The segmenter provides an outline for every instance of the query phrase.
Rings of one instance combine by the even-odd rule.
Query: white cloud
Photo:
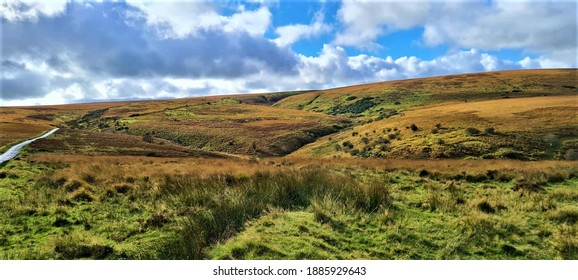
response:
[[[207,29],[222,25],[222,20],[220,15],[215,11],[215,7],[208,3],[200,1],[196,2],[167,2],[127,0],[126,3],[137,8],[143,13],[132,15],[137,16],[144,17],[148,25],[159,28],[166,27],[159,32],[166,37],[184,37],[194,33],[200,29]]]
[[[491,2],[477,1],[423,2],[418,1],[406,2],[399,1],[383,2],[368,2],[362,1],[344,2],[339,12],[339,18],[344,27],[343,31],[337,34],[334,43],[340,45],[363,47],[376,47],[375,41],[382,36],[392,32],[415,27],[422,27],[424,30],[422,39],[426,46],[435,46],[445,44],[457,48],[473,48],[487,50],[518,49],[531,54],[541,54],[558,63],[576,66],[577,44],[577,3],[573,1],[524,1],[496,0]]]
[[[58,15],[64,12],[66,8],[67,0],[53,0],[49,1],[27,0],[2,0],[0,4],[0,16],[10,21],[35,20],[40,16],[46,16],[50,17]]]
[[[532,52],[549,52],[553,55],[559,50],[571,48],[576,49],[576,3],[569,2],[561,3],[529,2],[495,1],[492,5],[483,7],[478,4],[472,12],[473,4],[466,3],[447,5],[435,12],[435,17],[426,22],[426,31],[424,35],[425,42],[430,45],[436,45],[444,43],[467,48],[477,48],[490,50],[501,49],[525,49]]]
[[[142,13],[131,13],[130,16],[138,18],[144,18],[149,26],[156,28],[158,32],[162,37],[169,38],[182,38],[196,34],[200,31],[210,31],[215,30],[228,32],[232,33],[237,32],[246,32],[253,36],[263,36],[271,24],[271,13],[267,7],[261,7],[255,10],[248,10],[242,9],[230,16],[219,15],[216,5],[212,3],[200,1],[168,2],[148,1],[128,0],[127,3],[139,9]]]
[[[298,56],[297,72],[292,74],[261,71],[238,77],[228,78],[207,77],[191,78],[173,78],[160,76],[147,78],[134,77],[118,78],[97,77],[73,79],[64,79],[59,82],[52,81],[48,83],[41,76],[39,84],[47,94],[24,96],[3,100],[3,105],[48,104],[117,99],[148,99],[171,98],[238,93],[247,93],[329,88],[348,85],[391,80],[473,72],[557,66],[552,61],[545,58],[525,58],[519,61],[506,61],[476,49],[456,51],[430,60],[425,60],[414,56],[394,58],[389,56],[384,58],[362,54],[350,57],[342,47],[325,44],[320,54],[316,56]],[[13,63],[5,67],[15,69],[21,67],[19,63]],[[30,76],[21,76],[31,84]],[[42,72],[33,72],[38,75]]]
[[[571,67],[576,65],[576,49],[570,40],[575,29],[559,22],[557,17],[541,20],[556,10],[564,21],[573,18],[568,13],[553,7],[534,8],[523,3],[512,6],[498,2],[489,6],[485,3],[414,3],[405,6],[398,3],[345,3],[340,14],[345,29],[338,34],[333,44],[325,44],[318,55],[308,56],[297,54],[287,47],[300,40],[324,34],[331,29],[319,11],[309,24],[281,26],[274,31],[280,36],[272,41],[264,37],[272,22],[271,13],[266,6],[248,10],[241,6],[230,15],[220,15],[215,3],[185,2],[130,2],[135,8],[126,10],[123,3],[82,5],[74,2],[69,10],[31,5],[13,8],[25,11],[17,16],[2,14],[6,19],[2,35],[4,39],[2,63],[2,105],[47,104],[114,99],[150,99],[236,93],[245,93],[325,88],[387,80],[505,69]],[[451,44],[451,52],[426,61],[418,56],[380,57],[364,54],[352,56],[336,42],[368,46],[382,34],[419,25],[425,25],[423,38],[425,45]],[[504,60],[489,52],[494,48],[523,48],[528,56],[519,61]],[[524,14],[533,15],[538,23],[527,23],[536,30],[526,31],[520,20],[508,18]],[[569,39],[559,34],[556,28],[560,28]],[[26,14],[33,6],[38,12]]]
[[[268,8],[262,7],[256,10],[250,11],[243,10],[240,12],[232,15],[232,16],[223,18],[225,23],[224,27],[224,31],[229,32],[246,32],[253,36],[263,36],[269,27],[271,23],[271,19],[272,15]]]
[[[299,69],[301,82],[315,88],[324,88],[388,80],[442,75],[473,72],[489,71],[511,69],[532,68],[532,66],[544,66],[547,61],[528,58],[518,62],[506,61],[475,49],[457,51],[452,53],[429,60],[424,60],[414,56],[407,57],[405,56],[395,59],[391,57],[381,58],[363,54],[355,56],[348,56],[342,47],[328,45],[324,45],[323,49],[319,56],[313,57],[300,56],[302,63]]]
[[[386,2],[369,1],[345,1],[338,13],[338,17],[345,27],[344,31],[336,34],[335,44],[340,45],[344,45],[366,47],[375,47],[374,40],[380,36],[392,31],[411,28],[422,23],[427,18],[430,4],[421,2],[402,2],[398,1]]]
[[[325,23],[324,22],[324,16],[323,11],[318,11],[315,15],[311,24],[307,25],[303,24],[296,24],[283,26],[276,28],[275,32],[280,36],[274,40],[277,45],[283,47],[288,46],[302,39],[307,38],[311,38],[322,34],[331,31],[331,26]]]

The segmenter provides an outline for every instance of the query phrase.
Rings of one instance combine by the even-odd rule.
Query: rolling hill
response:
[[[429,106],[450,102],[468,102],[495,99],[504,99],[521,97],[544,96],[573,95],[578,94],[577,73],[576,69],[557,69],[553,70],[522,70],[476,73],[383,82],[351,86],[311,92],[289,97],[277,102],[275,106],[283,108],[301,109],[335,115],[342,115],[354,117],[383,118],[398,114],[412,107]]]
[[[0,259],[578,259],[578,114],[577,69],[491,72],[386,82],[315,91],[219,96],[180,99],[0,108],[0,150],[57,126],[61,128],[54,135],[31,143],[18,156],[0,167]]]
[[[479,73],[384,82],[316,91],[220,96],[152,101],[135,101],[27,107],[12,107],[3,109],[0,118],[0,127],[4,133],[0,137],[3,149],[20,140],[37,135],[53,126],[64,128],[52,140],[45,139],[33,144],[30,149],[50,153],[50,141],[66,143],[56,150],[64,152],[111,155],[188,156],[195,155],[202,151],[224,155],[255,156],[332,157],[441,158],[489,158],[554,159],[573,158],[578,136],[576,115],[578,90],[576,69],[557,69],[553,70],[526,70]],[[87,137],[95,141],[81,140]]]

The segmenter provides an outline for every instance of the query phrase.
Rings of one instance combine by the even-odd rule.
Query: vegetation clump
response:
[[[344,106],[345,107],[337,106],[334,107],[330,110],[330,114],[336,115],[341,114],[360,114],[377,105],[373,100],[375,98],[371,97],[365,97],[351,104]]]
[[[481,132],[477,128],[469,127],[465,129],[466,134],[472,136],[476,136],[480,135]]]

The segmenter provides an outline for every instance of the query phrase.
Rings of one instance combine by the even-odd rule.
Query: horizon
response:
[[[170,99],[235,94],[243,94],[326,89],[378,82],[506,70],[576,68],[576,2],[551,2],[473,1],[459,2],[421,1],[405,3],[399,1],[379,2],[307,2],[241,1],[193,2],[121,1],[97,3],[92,1],[56,1],[35,3],[31,1],[3,1],[0,11],[2,19],[2,72],[0,106],[28,106]]]

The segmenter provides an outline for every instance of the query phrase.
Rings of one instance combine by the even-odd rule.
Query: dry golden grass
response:
[[[391,95],[400,97],[417,94],[423,98],[418,105],[437,104],[445,102],[469,100],[469,101],[510,97],[537,96],[546,95],[574,95],[578,94],[577,83],[577,69],[544,69],[542,70],[524,70],[489,72],[434,77],[382,82],[337,88],[301,94],[283,99],[277,103],[278,107],[311,110],[322,110],[327,111],[333,106],[343,104],[343,97],[350,95],[361,97],[373,97],[383,95]]]
[[[489,160],[457,159],[422,160],[400,159],[370,159],[338,158],[322,159],[291,157],[275,157],[256,159],[230,158],[159,158],[139,156],[108,156],[98,155],[92,156],[82,155],[35,154],[29,157],[29,162],[48,163],[60,166],[68,166],[61,171],[73,177],[74,175],[88,172],[94,166],[100,166],[102,176],[106,176],[116,174],[124,176],[128,174],[135,177],[165,174],[185,174],[190,173],[208,175],[222,173],[229,173],[235,175],[250,175],[258,171],[274,171],[282,169],[306,169],[310,167],[322,167],[332,169],[366,168],[376,170],[395,170],[399,169],[413,171],[428,170],[434,172],[447,173],[460,172],[473,173],[483,173],[489,170],[534,173],[554,172],[560,170],[574,167],[578,168],[578,161],[526,161],[499,159]]]
[[[403,116],[377,122],[367,125],[366,129],[361,128],[360,131],[377,129],[389,126],[403,128],[414,123],[425,129],[432,129],[437,123],[441,123],[443,127],[465,127],[469,126],[478,127],[482,129],[486,127],[495,127],[497,131],[510,131],[514,132],[527,131],[533,131],[543,129],[565,127],[578,127],[578,96],[557,96],[555,97],[539,97],[495,100],[475,102],[465,102],[431,107],[406,111]]]
[[[213,153],[189,148],[178,145],[166,140],[152,139],[147,142],[142,137],[138,136],[117,133],[103,132],[97,132],[86,130],[74,130],[65,128],[58,131],[51,137],[40,139],[30,144],[28,150],[35,153],[45,152],[58,154],[71,155],[102,155],[164,157],[227,157],[221,154]]]
[[[350,157],[346,150],[336,151],[333,147],[349,140],[358,150],[367,145],[364,141],[372,142],[396,132],[389,129],[398,129],[398,135],[387,144],[388,157],[418,157],[423,148],[430,148],[435,157],[453,157],[452,155],[444,156],[444,149],[449,149],[448,145],[476,145],[480,153],[494,152],[499,148],[513,148],[523,152],[543,153],[541,157],[547,157],[549,153],[560,151],[549,151],[561,143],[554,143],[551,148],[546,140],[549,135],[559,139],[573,139],[578,137],[578,96],[553,96],[494,100],[474,102],[463,102],[408,110],[403,114],[386,119],[355,127],[354,129],[325,137],[297,151],[290,156],[317,156],[324,157],[341,156]],[[485,128],[494,128],[494,134],[478,136],[467,135],[466,129],[471,127],[480,130],[481,134],[486,134]],[[417,126],[417,132],[408,128],[413,124]],[[441,125],[439,129],[435,129],[437,124]]]
[[[278,167],[274,165],[269,165],[265,163],[247,159],[223,158],[162,158],[139,156],[109,156],[97,155],[93,156],[85,155],[36,154],[29,156],[29,162],[46,163],[58,166],[67,166],[59,171],[62,176],[66,178],[73,178],[77,177],[81,174],[93,173],[101,177],[125,177],[129,175],[135,177],[153,176],[158,177],[164,174],[186,174],[190,173],[208,175],[219,173],[228,173],[236,175],[247,175],[255,173],[257,171],[272,171]],[[98,172],[94,170],[94,168],[98,168]]]

